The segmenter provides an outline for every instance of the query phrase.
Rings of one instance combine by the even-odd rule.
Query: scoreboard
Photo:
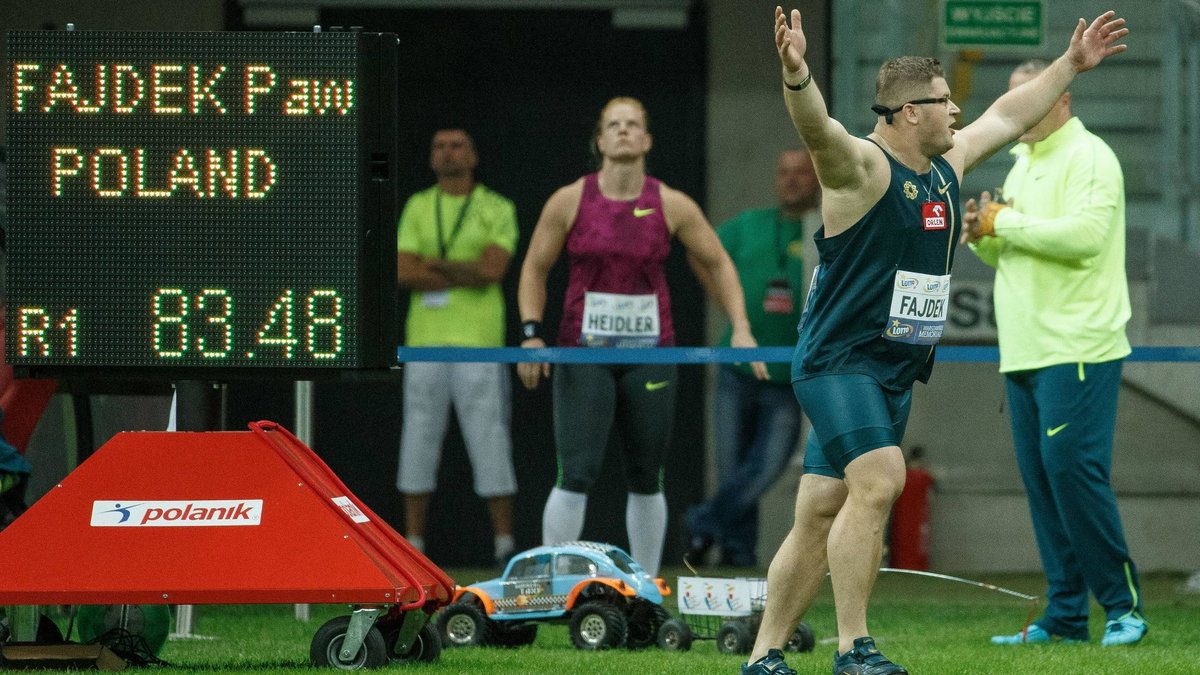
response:
[[[8,33],[6,58],[7,238],[6,361],[26,373],[117,372],[201,379],[221,371],[280,375],[386,367],[396,362],[395,280],[397,52],[395,35],[354,32],[313,33],[20,31]]]

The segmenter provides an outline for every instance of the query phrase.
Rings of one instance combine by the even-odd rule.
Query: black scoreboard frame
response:
[[[343,377],[396,365],[396,278],[398,53],[395,34],[358,32],[227,32],[11,31],[7,35],[5,86],[7,166],[6,362],[22,377],[110,377],[173,380],[224,380],[271,376],[292,379]]]

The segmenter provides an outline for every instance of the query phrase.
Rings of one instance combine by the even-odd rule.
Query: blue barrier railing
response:
[[[760,361],[774,363],[792,361],[793,347],[732,348],[728,347],[668,347],[629,349],[613,348],[556,348],[528,349],[517,347],[490,348],[448,347],[399,347],[397,359],[401,362],[487,362],[513,363],[522,362],[581,363],[671,363],[692,364]],[[1200,347],[1136,347],[1126,360],[1130,362],[1200,362]],[[938,363],[974,363],[999,362],[999,350],[993,346],[944,346],[937,349]]]

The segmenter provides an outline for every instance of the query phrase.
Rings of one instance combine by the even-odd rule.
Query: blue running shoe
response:
[[[797,675],[797,671],[786,665],[781,649],[770,649],[766,656],[752,663],[743,663],[741,667],[741,675]]]
[[[1011,645],[1033,643],[1084,643],[1085,639],[1070,638],[1051,634],[1036,623],[1028,626],[1026,630],[1010,635],[1001,635],[991,636],[991,644]]]
[[[877,650],[873,638],[869,637],[856,638],[854,642],[854,648],[844,654],[834,653],[833,675],[908,675],[908,671],[901,666],[890,661]]]
[[[1123,618],[1107,621],[1105,633],[1101,641],[1101,646],[1125,645],[1136,644],[1148,633],[1148,625],[1145,620],[1131,614],[1127,614]]]

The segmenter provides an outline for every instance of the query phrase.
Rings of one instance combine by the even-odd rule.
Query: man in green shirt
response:
[[[406,204],[399,222],[397,264],[399,286],[412,290],[406,325],[406,346],[503,347],[506,309],[500,285],[516,245],[518,234],[514,203],[474,181],[474,171],[478,160],[472,139],[463,129],[443,129],[434,134],[430,164],[439,181],[436,185],[413,195]],[[437,482],[437,471],[451,407],[455,408],[472,466],[475,492],[487,500],[494,533],[494,556],[500,564],[513,553],[512,497],[516,490],[510,434],[511,389],[507,367],[497,363],[407,363],[404,368],[404,411],[397,487],[405,496],[405,535],[412,544],[423,551],[427,504]]]
[[[801,410],[791,390],[789,363],[768,364],[769,380],[757,380],[748,363],[723,365],[718,369],[714,419],[718,490],[710,499],[687,510],[686,522],[689,534],[688,559],[698,563],[714,543],[720,544],[722,564],[740,567],[757,565],[758,501],[775,482],[796,449],[801,427]],[[717,234],[736,267],[742,286],[751,330],[762,346],[794,346],[805,292],[817,257],[813,235],[819,228],[819,184],[807,150],[790,150],[780,153],[774,178],[778,207],[743,211],[719,227]],[[720,345],[729,347],[730,333],[728,329]]]
[[[1000,371],[1005,374],[1015,451],[1027,493],[1035,534],[1048,582],[1048,606],[1040,619],[1019,633],[992,637],[995,644],[1088,640],[1089,589],[1106,612],[1107,622],[1102,646],[1137,643],[1146,633],[1137,570],[1129,556],[1111,482],[1111,457],[1123,359],[1132,351],[1124,331],[1131,310],[1125,270],[1125,211],[1123,175],[1115,153],[1071,114],[1070,94],[1064,92],[1047,116],[1021,136],[1012,153],[1018,157],[1003,186],[1003,202],[984,192],[978,204],[969,199],[964,217],[964,236],[980,259],[997,269],[994,293],[1001,359]],[[1010,89],[1019,86],[1050,66],[1045,61],[1021,63],[1011,76]]]

